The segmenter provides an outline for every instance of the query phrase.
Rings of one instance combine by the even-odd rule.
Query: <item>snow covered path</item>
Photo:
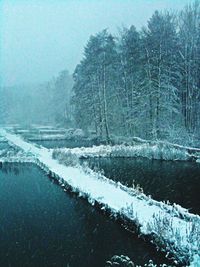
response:
[[[21,148],[24,152],[32,154],[41,164],[46,170],[50,171],[70,186],[82,196],[87,196],[89,202],[93,203],[96,201],[104,207],[109,208],[113,213],[117,213],[129,219],[140,226],[140,232],[145,235],[154,235],[154,243],[159,246],[161,245],[166,252],[170,252],[174,254],[176,259],[180,262],[188,262],[193,260],[193,257],[199,253],[200,237],[199,238],[200,228],[200,217],[195,215],[190,214],[180,208],[180,215],[179,210],[171,206],[143,197],[135,191],[135,195],[130,193],[129,190],[125,190],[117,183],[111,182],[106,178],[100,179],[97,173],[91,171],[88,173],[84,171],[81,167],[70,167],[62,165],[56,160],[52,158],[52,151],[45,148],[34,145],[25,141],[20,137],[9,133],[3,129],[0,129],[0,134],[8,140],[12,144]]]

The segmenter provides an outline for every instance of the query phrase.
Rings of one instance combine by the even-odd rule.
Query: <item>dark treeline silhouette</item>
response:
[[[165,139],[176,142],[187,142],[193,138],[197,138],[200,130],[200,2],[196,1],[192,5],[188,5],[179,13],[156,11],[149,20],[146,28],[138,32],[134,26],[120,30],[119,36],[115,37],[106,30],[91,36],[84,50],[84,57],[75,70],[72,102],[77,126],[87,130],[95,130],[97,135],[108,140],[112,135],[125,136],[139,136],[143,138],[160,139]]]

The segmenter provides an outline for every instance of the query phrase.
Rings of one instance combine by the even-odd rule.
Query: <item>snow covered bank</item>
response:
[[[43,126],[39,127],[40,126],[32,128],[27,129],[15,128],[11,129],[12,133],[21,135],[27,139],[33,141],[40,141],[67,140],[71,140],[71,139],[75,140],[79,140],[85,137],[85,136],[84,132],[80,129],[72,129],[74,128],[66,129],[62,128],[46,127]]]
[[[37,158],[37,164],[47,172],[57,179],[62,187],[68,187],[81,196],[86,198],[93,206],[96,202],[103,209],[107,209],[115,215],[137,226],[139,231],[142,235],[146,236],[161,249],[167,253],[173,254],[175,260],[184,266],[192,262],[195,257],[200,257],[200,217],[196,215],[191,214],[186,210],[177,205],[171,206],[161,202],[155,201],[134,189],[130,189],[120,184],[110,180],[98,173],[96,173],[90,169],[79,166],[65,166],[61,164],[56,160],[52,158],[52,151],[45,148],[41,148],[26,142],[18,136],[9,133],[1,129],[0,133],[16,146],[18,146],[26,152]]]
[[[6,139],[5,138],[0,136],[0,142],[6,142]]]
[[[27,152],[21,151],[23,150],[12,148],[13,149],[8,148],[10,149],[1,149],[0,152],[0,163],[21,163],[30,162],[35,163],[36,158],[31,154]]]
[[[82,129],[73,128],[69,128],[69,129],[52,126],[32,125],[28,127],[21,127],[18,125],[9,125],[11,126],[1,127],[9,131],[14,134],[21,135],[28,140],[33,141],[48,141],[67,140],[80,140],[85,139],[85,135]]]
[[[36,163],[36,159],[33,157],[28,156],[20,153],[15,154],[17,155],[11,155],[1,156],[0,154],[0,163]]]
[[[158,142],[153,144],[145,143],[137,145],[132,146],[122,145],[116,145],[112,146],[108,145],[104,145],[89,147],[85,147],[69,149],[66,148],[54,149],[53,153],[54,157],[62,157],[60,156],[66,157],[70,154],[74,154],[79,158],[102,157],[145,157],[150,159],[167,160],[184,160],[182,161],[191,160],[198,160],[200,157],[200,150],[191,148],[183,147],[176,145],[174,145],[167,143]]]
[[[128,256],[120,255],[113,255],[110,260],[106,261],[106,263],[105,267],[114,267],[118,266],[125,267],[143,267],[140,265],[136,265],[132,262]],[[165,264],[160,264],[159,266],[155,264],[154,264],[152,260],[148,260],[150,261],[143,266],[148,267],[172,267]]]

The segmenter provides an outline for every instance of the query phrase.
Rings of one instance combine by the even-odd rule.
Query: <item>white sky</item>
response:
[[[0,0],[0,73],[1,85],[12,85],[24,83],[34,83],[46,81],[57,75],[62,69],[67,69],[72,73],[75,67],[79,62],[82,57],[83,49],[90,35],[98,32],[107,27],[111,33],[117,33],[117,28],[123,25],[128,27],[134,24],[138,29],[145,24],[155,10],[172,9],[182,9],[187,3],[191,3],[194,1],[186,0],[56,0]]]

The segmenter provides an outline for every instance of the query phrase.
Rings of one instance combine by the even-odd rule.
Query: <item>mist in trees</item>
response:
[[[200,2],[196,1],[177,14],[172,12],[155,12],[149,20],[147,26],[139,31],[133,26],[121,29],[118,36],[113,36],[106,29],[90,37],[84,51],[84,57],[76,68],[73,76],[74,80],[72,103],[77,126],[86,130],[95,130],[96,134],[109,142],[112,135],[125,136],[137,136],[148,139],[163,139],[175,142],[189,143],[199,138],[200,124]]]
[[[200,2],[196,0],[193,4],[186,6],[181,12],[161,12],[155,11],[145,27],[138,31],[135,26],[121,28],[117,36],[113,35],[106,29],[90,37],[85,47],[83,58],[76,68],[72,77],[67,70],[60,72],[58,76],[43,84],[25,85],[0,88],[0,123],[17,123],[27,125],[34,123],[59,125],[61,126],[82,128],[86,133],[92,131],[99,137],[109,142],[115,136],[129,137],[136,136],[147,139],[158,139],[187,144],[198,142],[200,127]],[[71,51],[63,51],[64,54]]]
[[[70,108],[71,91],[73,85],[73,81],[72,77],[67,70],[63,70],[58,76],[47,82],[42,84],[25,85],[9,87],[0,88],[0,120],[1,124],[20,124],[26,126],[33,124],[49,124],[62,126],[69,127],[72,122],[72,112]]]

